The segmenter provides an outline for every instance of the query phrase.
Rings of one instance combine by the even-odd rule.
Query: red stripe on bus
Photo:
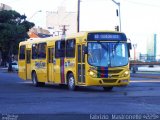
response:
[[[61,73],[61,82],[62,84],[65,83],[64,74],[64,58],[63,58],[59,60],[61,61],[61,68],[60,66],[61,71],[60,69]]]

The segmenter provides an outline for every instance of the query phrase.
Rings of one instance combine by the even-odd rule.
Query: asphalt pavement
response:
[[[21,80],[16,72],[12,73],[9,73],[4,70],[0,70],[0,113],[2,114],[0,117],[5,119],[13,117],[21,120],[26,119],[24,120],[33,119],[54,119],[52,118],[61,119],[77,119],[75,120],[84,119],[94,119],[95,115],[109,115],[109,119],[113,115],[122,114],[126,115],[129,114],[133,115],[133,114],[137,115],[158,115],[158,117],[156,116],[155,119],[156,120],[160,119],[159,112],[160,114],[160,82],[158,79],[144,78],[139,78],[131,77],[131,82],[128,86],[124,87],[116,87],[110,92],[104,92],[102,88],[98,87],[80,87],[77,91],[73,92],[68,90],[67,87],[60,87],[57,85],[52,85],[48,84],[44,87],[34,87],[31,82],[32,81],[27,81]]]

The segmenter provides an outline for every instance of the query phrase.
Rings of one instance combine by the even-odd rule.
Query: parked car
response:
[[[16,61],[14,61],[9,64],[8,65],[8,71],[14,71],[18,71],[18,62]],[[10,65],[12,66],[12,70],[11,70]]]
[[[12,64],[12,70],[14,71],[18,71],[18,64],[19,63],[15,62],[10,63]]]

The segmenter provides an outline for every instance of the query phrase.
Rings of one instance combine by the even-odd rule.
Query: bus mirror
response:
[[[132,47],[131,43],[127,43],[128,47],[128,57],[130,57],[130,51],[132,48]]]
[[[129,50],[133,48],[132,47],[131,43],[128,43],[128,48]]]

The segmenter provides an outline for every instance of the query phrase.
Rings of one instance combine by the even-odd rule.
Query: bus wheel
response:
[[[113,86],[108,86],[110,87],[103,87],[104,91],[111,91],[113,88]]]
[[[41,87],[45,85],[45,83],[43,82],[38,82],[37,76],[35,72],[32,74],[32,81],[33,85],[37,87]]]
[[[74,91],[76,87],[75,84],[75,80],[73,74],[71,74],[73,73],[69,74],[68,79],[68,86],[69,90]]]

